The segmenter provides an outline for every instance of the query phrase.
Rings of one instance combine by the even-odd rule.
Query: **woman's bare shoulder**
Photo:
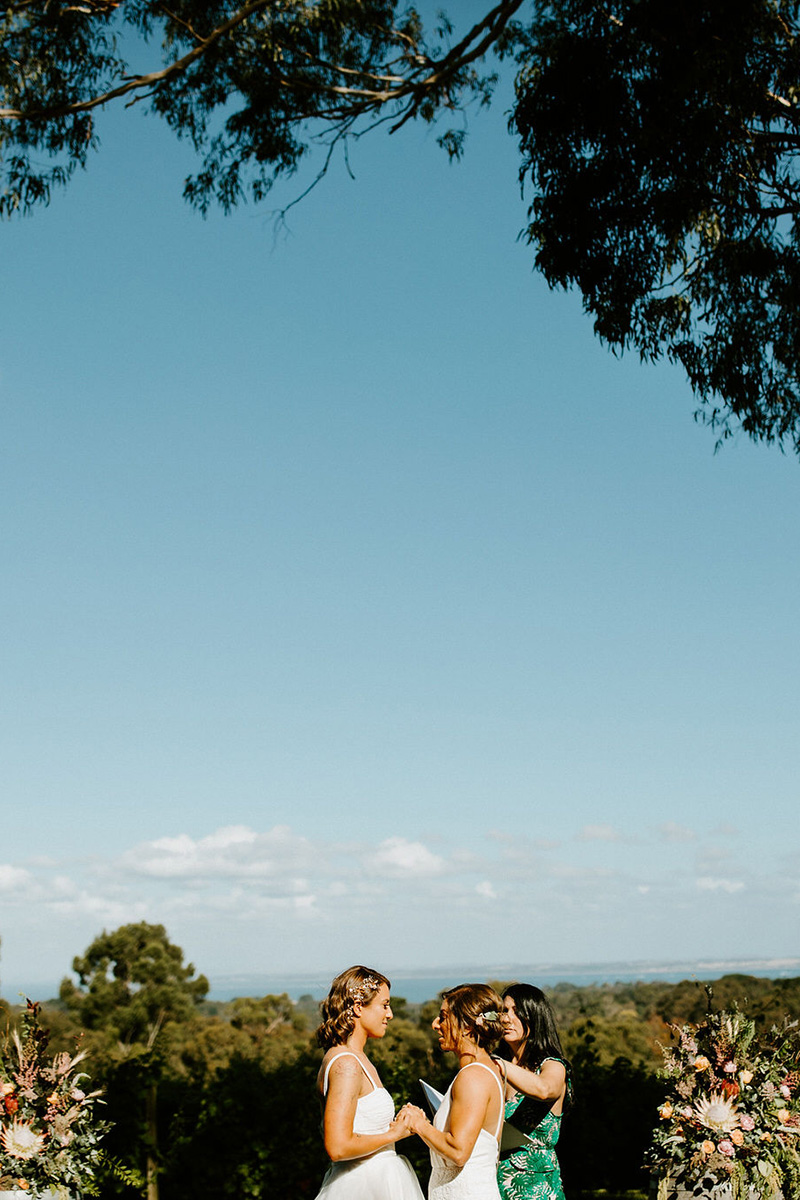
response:
[[[502,1081],[500,1073],[494,1064],[472,1063],[460,1069],[455,1078],[452,1090],[462,1095],[476,1095],[497,1087],[493,1080]],[[483,1068],[476,1071],[476,1067]]]
[[[339,1079],[345,1079],[362,1075],[363,1071],[359,1056],[355,1052],[348,1050],[341,1046],[334,1046],[327,1051],[322,1061],[318,1075],[318,1079],[322,1080],[327,1072],[329,1081],[334,1078]]]

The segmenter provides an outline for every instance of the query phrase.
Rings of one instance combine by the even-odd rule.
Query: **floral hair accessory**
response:
[[[348,989],[348,999],[351,1004],[365,1004],[378,989],[380,985],[378,980],[373,975],[366,975],[360,985],[351,985]]]
[[[481,1027],[485,1027],[487,1021],[490,1022],[495,1022],[498,1018],[498,1011],[491,1009],[493,1010],[486,1010],[479,1014],[475,1020],[475,1024]]]

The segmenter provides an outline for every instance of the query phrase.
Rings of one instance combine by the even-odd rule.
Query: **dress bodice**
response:
[[[345,1056],[356,1058],[373,1090],[358,1099],[353,1124],[353,1132],[362,1135],[381,1133],[386,1131],[394,1118],[394,1102],[389,1092],[384,1088],[376,1084],[369,1074],[358,1056],[350,1051],[332,1056],[326,1066],[323,1078],[323,1095],[327,1095],[329,1071],[333,1063],[338,1059]],[[395,1149],[391,1146],[385,1149]]]
[[[497,1084],[501,1100],[499,1120],[494,1134],[485,1129],[481,1129],[469,1158],[461,1168],[452,1161],[431,1148],[432,1173],[429,1188],[429,1200],[498,1200],[499,1195],[496,1176],[499,1147],[499,1137],[503,1121],[502,1086],[494,1071],[480,1063],[471,1063],[461,1070],[478,1067],[489,1072]],[[451,1105],[451,1093],[457,1074],[450,1085],[434,1118],[433,1124],[436,1129],[447,1130]]]

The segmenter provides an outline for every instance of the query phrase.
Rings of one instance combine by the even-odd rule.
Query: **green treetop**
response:
[[[209,984],[204,975],[195,976],[193,964],[183,964],[183,950],[170,942],[163,926],[141,923],[122,926],[111,933],[104,932],[92,942],[85,954],[74,959],[72,966],[80,981],[80,989],[67,977],[62,982],[59,996],[86,1029],[107,1031],[123,1044],[152,1043],[158,1030],[168,1021],[183,1021],[192,1016],[197,1004],[207,995]]]

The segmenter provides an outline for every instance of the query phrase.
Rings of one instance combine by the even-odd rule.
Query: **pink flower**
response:
[[[739,1123],[741,1128],[747,1131],[753,1130],[755,1126],[755,1120],[748,1114],[742,1114],[739,1119]]]
[[[736,1064],[731,1060],[729,1060],[724,1063],[723,1069],[725,1073],[730,1074],[736,1074]]]
[[[727,1156],[733,1156],[735,1153],[735,1148],[732,1142],[727,1139],[723,1139],[717,1144],[717,1148],[720,1153]]]
[[[784,1084],[780,1084],[780,1093],[785,1099],[789,1099],[791,1096],[791,1090],[788,1085]]]

